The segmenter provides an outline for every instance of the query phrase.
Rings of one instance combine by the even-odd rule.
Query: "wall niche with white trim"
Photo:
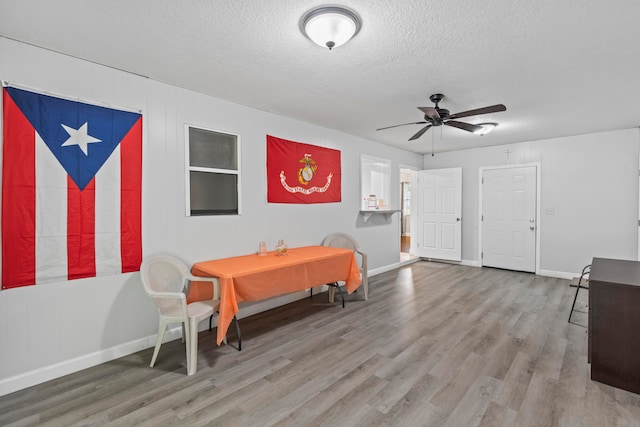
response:
[[[379,158],[366,155],[361,155],[361,187],[360,212],[363,216],[365,222],[369,220],[373,215],[378,214],[384,215],[386,220],[393,213],[398,211],[391,208],[390,204],[391,192],[391,160]]]

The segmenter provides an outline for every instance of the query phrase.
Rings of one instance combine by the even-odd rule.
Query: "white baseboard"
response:
[[[400,262],[396,263],[381,267],[374,269],[368,270],[368,277],[370,277],[378,275],[398,268],[402,265]]]
[[[576,273],[562,272],[547,270],[539,270],[537,274],[541,276],[551,277],[571,280],[575,277],[581,276],[580,275],[580,273]]]
[[[396,263],[368,271],[368,275],[369,277],[384,273],[416,262],[422,261],[428,259],[416,257],[410,260]],[[475,267],[480,267],[480,263],[478,261],[466,260],[458,261],[460,262],[443,260],[429,259],[429,261],[452,264],[457,265],[461,265]]]
[[[542,276],[571,280],[575,277],[579,277],[580,273],[564,272],[548,270],[540,270],[535,274]],[[436,259],[430,261],[438,262],[454,264],[466,266],[477,267],[481,267],[480,262],[473,260],[463,260],[459,262],[443,260],[434,260]],[[396,265],[392,265],[391,268],[384,267],[386,268],[382,272],[390,270],[397,267]],[[419,259],[412,260],[411,262],[422,260],[427,260],[423,258],[422,259],[418,258]]]
[[[546,270],[539,270],[536,274],[541,276],[557,278],[572,280],[574,277],[578,277],[581,273],[562,272],[558,271]],[[435,262],[439,262],[455,264],[474,267],[481,267],[480,262],[472,260],[463,260],[459,262],[450,261],[442,260],[434,260]]]
[[[473,267],[480,267],[480,263],[479,261],[467,260],[462,260],[460,263],[460,265],[468,266]]]
[[[368,277],[376,276],[377,275],[390,271],[397,269],[416,262],[421,261],[421,258],[413,258],[413,259],[401,262],[398,262],[374,269],[368,270]]]
[[[0,397],[56,378],[57,378],[85,369],[155,346],[155,342],[157,338],[157,334],[128,342],[106,349],[94,352],[47,366],[38,368],[27,372],[0,380]],[[181,326],[166,330],[164,342],[172,341],[181,337]]]
[[[431,258],[421,258],[418,260],[423,260],[433,262],[449,264],[476,267],[480,267],[480,265],[479,261],[467,260],[456,261],[446,260]]]

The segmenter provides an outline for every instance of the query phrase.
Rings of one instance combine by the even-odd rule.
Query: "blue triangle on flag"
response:
[[[84,189],[97,173],[139,118],[140,114],[63,99],[8,86],[6,90],[53,154],[81,191]],[[86,125],[86,134],[94,141],[84,145],[84,150],[80,145],[66,143],[75,131]]]

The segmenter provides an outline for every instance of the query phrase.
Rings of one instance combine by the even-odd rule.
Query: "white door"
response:
[[[418,231],[417,254],[421,257],[457,261],[461,261],[461,204],[462,168],[456,168],[418,171],[418,190],[419,196],[417,213]]]
[[[482,176],[482,265],[520,271],[535,272],[536,266],[536,230],[537,224],[536,191],[537,179],[535,166],[491,169],[484,170]]]

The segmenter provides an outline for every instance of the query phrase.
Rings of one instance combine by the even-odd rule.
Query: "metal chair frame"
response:
[[[573,302],[568,320],[569,323],[571,323],[572,312],[573,313],[575,309],[575,306],[580,289],[584,289],[588,290],[589,288],[586,286],[582,286],[582,282],[584,278],[590,274],[591,265],[586,265],[583,269],[578,281],[578,283],[576,286],[576,291]]]

